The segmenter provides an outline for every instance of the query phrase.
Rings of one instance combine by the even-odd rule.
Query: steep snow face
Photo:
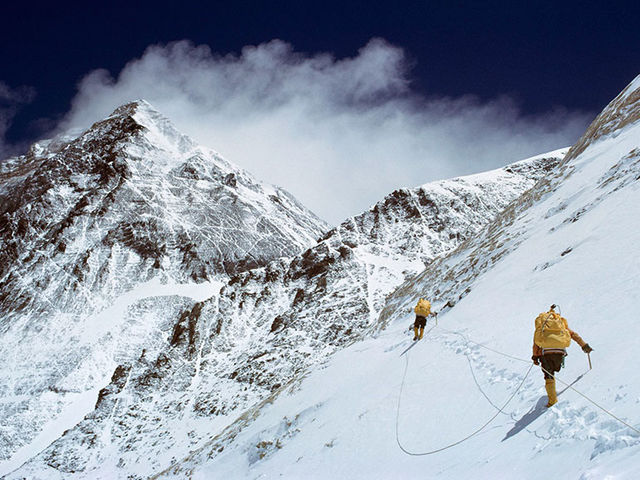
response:
[[[401,190],[397,190],[367,211],[327,233],[316,246],[293,258],[276,260],[264,267],[235,275],[222,289],[219,295],[181,311],[163,349],[147,353],[136,361],[122,362],[115,370],[109,386],[102,391],[94,411],[15,475],[48,476],[76,474],[80,478],[144,477],[167,466],[217,434],[239,417],[241,423],[249,420],[262,402],[268,402],[300,379],[308,369],[327,360],[329,355],[374,330],[386,295],[406,279],[471,236],[557,165],[567,151],[562,150],[523,161],[496,171]]]
[[[27,155],[0,164],[0,388],[0,461],[7,460],[16,452],[27,447],[89,392],[94,392],[87,411],[95,404],[97,390],[107,384],[117,364],[139,357],[144,347],[150,354],[171,335],[173,317],[202,297],[196,283],[205,286],[208,298],[219,290],[218,282],[229,274],[269,263],[276,258],[297,254],[325,232],[327,226],[282,189],[260,183],[210,150],[200,147],[180,133],[145,101],[122,106],[110,116],[76,137],[64,137],[34,145]]]
[[[636,479],[640,468],[640,382],[637,376],[639,324],[636,319],[640,272],[637,249],[640,244],[640,122],[614,113],[638,111],[638,78],[620,103],[617,98],[593,124],[610,117],[603,130],[592,126],[567,161],[451,254],[434,261],[427,269],[391,294],[380,316],[380,331],[375,337],[348,347],[302,381],[237,421],[224,432],[163,473],[159,478],[204,478],[232,476],[240,478],[438,478],[605,478]],[[584,353],[573,343],[564,367],[557,376],[559,403],[547,410],[542,372],[530,363],[534,318],[556,302],[569,323],[593,348],[591,371]],[[432,299],[440,313],[438,325],[430,324],[426,338],[400,357],[411,342],[405,331],[413,317],[407,311],[421,295]],[[408,452],[431,455],[409,456],[400,449],[398,441]]]

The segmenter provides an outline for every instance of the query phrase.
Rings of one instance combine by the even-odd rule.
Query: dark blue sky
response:
[[[12,88],[28,86],[36,91],[32,102],[20,108],[5,136],[11,144],[37,139],[51,123],[67,112],[78,81],[92,69],[106,68],[115,76],[130,59],[140,56],[148,45],[183,39],[210,46],[215,53],[238,52],[243,46],[280,38],[303,52],[333,52],[337,57],[352,56],[373,37],[381,37],[404,49],[413,63],[413,89],[423,94],[457,96],[472,93],[485,100],[505,93],[517,98],[524,112],[534,114],[559,106],[596,113],[640,72],[640,2],[499,2],[425,1],[421,2],[329,1],[273,1],[147,2],[143,1],[63,3],[16,2],[0,7],[0,81]]]

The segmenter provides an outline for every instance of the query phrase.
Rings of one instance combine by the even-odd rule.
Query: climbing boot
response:
[[[550,407],[556,403],[557,403],[557,398],[555,381],[554,377],[550,379],[545,379],[545,387],[547,392],[548,398],[548,402],[546,407]]]
[[[422,327],[419,328],[418,339],[422,339],[423,338],[424,328]]]
[[[413,341],[418,340],[418,334],[419,332],[418,327],[414,327],[414,336]]]

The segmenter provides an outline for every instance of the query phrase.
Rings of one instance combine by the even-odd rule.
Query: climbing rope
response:
[[[586,395],[578,390],[570,384],[564,381],[545,369],[541,365],[541,370],[554,378],[562,384],[569,388],[584,398],[599,409],[619,422],[639,434],[640,434],[640,430],[621,419]],[[506,357],[512,359],[529,364],[530,361],[501,352],[490,348],[484,345],[471,340],[459,332],[452,331],[439,327],[442,330],[448,333],[462,336],[467,342],[472,343],[488,350]]]
[[[490,399],[481,386],[475,374],[471,360],[469,355],[465,354],[468,362],[470,371],[475,384],[478,389],[488,402],[490,404],[501,413],[502,413],[508,416],[512,416],[509,413],[505,412]]]
[[[502,407],[496,406],[487,396],[481,388],[479,388],[482,394],[497,411],[488,421],[472,433],[457,441],[437,449],[425,452],[412,452],[403,446],[399,438],[399,421],[402,393],[404,388],[408,366],[408,353],[405,358],[405,367],[400,387],[396,416],[396,441],[399,447],[405,454],[413,456],[424,456],[438,453],[458,445],[468,440],[478,434],[488,426],[501,413],[505,414],[504,410],[511,401],[520,390],[524,384],[534,365],[530,360],[527,360],[501,352],[474,341],[459,332],[452,331],[439,327],[443,332],[461,336],[467,343],[471,343],[505,357],[525,363],[530,363],[529,368],[515,391],[507,400]],[[611,412],[566,382],[541,367],[542,371],[552,376],[561,383],[575,392],[584,398],[599,409],[636,433],[640,434],[640,430],[621,419]],[[480,387],[474,373],[469,356],[465,354],[469,363],[473,378],[477,386]],[[425,333],[431,332],[437,325]]]
[[[469,354],[464,353],[467,359],[472,377],[478,389],[489,403],[496,409],[502,413],[506,415],[511,415],[506,413],[489,398],[481,386],[475,374],[471,360]],[[530,363],[529,361],[525,361],[517,357],[512,356],[498,351],[485,346],[485,345],[475,342],[469,339],[464,335],[462,333],[448,330],[441,327],[439,328],[447,333],[458,335],[462,337],[466,343],[471,343],[475,344],[495,353],[505,356],[509,358]]]
[[[527,360],[507,354],[491,348],[483,344],[474,341],[470,339],[463,334],[459,332],[453,331],[448,330],[440,326],[439,329],[447,333],[460,336],[468,343],[471,343],[494,353],[501,355],[505,357],[525,363],[531,363],[531,359]]]
[[[614,414],[568,383],[546,370],[541,365],[541,370],[554,378],[562,384],[569,388],[584,398],[599,409],[619,422],[639,434],[640,434],[640,430],[621,419]],[[526,363],[530,363],[532,361],[509,355],[504,353],[490,348],[482,344],[472,341],[462,334],[458,332],[452,331],[439,327],[442,330],[448,333],[462,336],[467,342],[472,343],[493,352],[511,359]]]
[[[470,434],[463,438],[457,441],[437,449],[425,452],[412,452],[403,446],[399,438],[399,419],[402,394],[408,369],[408,354],[405,357],[405,367],[399,393],[397,410],[396,415],[396,442],[401,450],[408,455],[413,456],[424,456],[438,453],[458,445],[472,438],[486,428],[506,407],[520,390],[533,367],[533,364],[531,364],[518,387],[504,404],[487,422]]]
[[[597,403],[586,395],[582,393],[576,389],[571,385],[565,382],[556,376],[549,372],[541,366],[541,370],[546,373],[553,377],[568,388],[569,388],[584,398],[598,408],[625,426],[639,434],[640,434],[640,429],[634,427],[618,417],[614,414],[608,410]]]

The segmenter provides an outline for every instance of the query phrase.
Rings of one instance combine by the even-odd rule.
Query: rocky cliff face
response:
[[[400,284],[478,232],[558,164],[566,151],[558,151],[487,173],[395,191],[362,215],[354,216],[324,235],[316,245],[293,257],[275,260],[264,266],[236,274],[223,286],[219,294],[202,301],[192,302],[175,315],[168,335],[135,358],[114,366],[110,384],[100,392],[95,409],[32,462],[23,472],[74,473],[95,478],[132,475],[142,477],[171,463],[223,431],[232,422],[251,415],[252,409],[298,382],[308,369],[322,363],[331,353],[373,331],[387,295]]]
[[[0,356],[2,363],[0,370],[0,461],[39,438],[40,433],[87,394],[103,386],[121,361],[138,357],[143,348],[151,352],[171,335],[172,317],[192,303],[184,297],[210,296],[216,291],[213,283],[245,270],[262,266],[275,259],[299,253],[323,234],[327,226],[282,189],[261,183],[211,150],[199,146],[178,131],[145,101],[125,105],[83,133],[34,145],[27,155],[0,163]],[[198,293],[184,288],[191,283]]]

